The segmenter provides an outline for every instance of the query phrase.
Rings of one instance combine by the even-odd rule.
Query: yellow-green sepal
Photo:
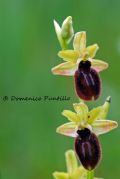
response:
[[[69,177],[68,173],[62,172],[57,172],[57,171],[53,173],[53,175],[54,179],[69,179]]]
[[[61,50],[63,51],[59,51],[58,54],[59,57],[63,58],[63,60],[68,61],[74,63],[76,63],[78,58],[79,58],[79,52],[74,50]]]
[[[75,113],[69,110],[64,110],[62,113],[62,115],[66,117],[69,121],[77,123],[78,122],[80,122],[80,120],[79,116]]]

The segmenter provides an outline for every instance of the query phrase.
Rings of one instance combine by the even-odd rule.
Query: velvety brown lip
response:
[[[75,89],[77,94],[81,99],[89,101],[90,100],[94,99],[94,100],[98,99],[99,95],[100,97],[101,87],[101,81],[98,73],[95,69],[91,68],[91,62],[87,61],[83,62],[82,60],[79,65],[78,69],[75,73],[74,77],[75,79]]]
[[[99,162],[101,158],[101,147],[99,141],[97,137],[94,133],[90,132],[90,130],[86,128],[80,131],[79,129],[78,133],[78,137],[75,140],[75,150],[78,157],[80,161],[84,167],[85,168],[88,170],[92,170],[96,167]]]

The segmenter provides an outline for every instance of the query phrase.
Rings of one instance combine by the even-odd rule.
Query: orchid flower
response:
[[[65,155],[66,158],[67,172],[57,172],[57,171],[53,173],[54,178],[57,179],[86,179],[87,177],[88,170],[87,172],[87,170],[82,167],[84,166],[78,166],[78,165],[75,153],[73,150],[68,150]],[[96,179],[103,179],[101,178],[93,178]]]
[[[53,74],[59,75],[74,76],[75,82],[75,87],[76,93],[81,99],[89,101],[94,99],[95,101],[100,96],[101,90],[101,80],[99,74],[100,71],[105,70],[108,66],[108,64],[107,63],[100,60],[93,59],[96,53],[99,48],[97,44],[94,44],[90,46],[86,47],[86,32],[79,32],[75,34],[75,35],[73,43],[74,50],[63,50],[58,53],[58,56],[62,58],[65,62],[57,66],[52,69]]]
[[[73,104],[73,105],[75,112],[73,112],[69,110],[65,110],[62,112],[63,116],[67,117],[67,119],[71,122],[66,123],[62,125],[57,128],[57,132],[64,135],[76,138],[77,136],[77,131],[82,129],[87,128],[91,131],[97,135],[103,134],[108,132],[117,127],[118,125],[116,121],[109,120],[105,119],[107,115],[110,104],[110,97],[108,97],[103,105],[95,108],[89,111],[87,105],[83,102]]]
[[[75,34],[73,42],[73,46],[74,50],[65,50],[59,51],[58,56],[62,58],[65,62],[60,64],[52,69],[53,74],[60,75],[73,76],[78,68],[78,64],[83,60],[89,60],[91,62],[92,68],[99,72],[106,69],[108,66],[109,65],[105,62],[100,60],[94,59],[93,59],[97,52],[99,48],[97,44],[94,44],[90,46],[86,47],[86,33],[87,32],[83,31]]]

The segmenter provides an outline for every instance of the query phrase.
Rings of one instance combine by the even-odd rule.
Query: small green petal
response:
[[[61,172],[54,172],[53,175],[54,179],[69,179],[69,175],[67,173]]]
[[[88,112],[88,108],[86,104],[83,102],[79,102],[81,103],[74,103],[73,106],[75,110],[79,116],[80,119],[83,120],[87,119]]]
[[[74,173],[73,173],[71,178],[74,179],[86,179],[87,174],[87,170],[81,166],[77,168]]]
[[[61,33],[61,29],[59,25],[56,20],[52,21],[54,22],[54,25],[57,36],[59,38]]]
[[[93,132],[97,135],[99,135],[109,132],[114,129],[118,127],[118,125],[116,121],[106,120],[99,119],[101,120],[97,120],[92,124]]]
[[[68,118],[68,120],[72,121],[70,122],[75,122],[75,123],[80,121],[80,119],[77,114],[69,110],[64,110],[62,113],[62,115]]]
[[[67,42],[67,45],[71,40],[74,34],[74,32],[72,22],[72,17],[70,16],[68,16],[63,22],[61,30],[61,34],[62,38]]]
[[[108,63],[104,62],[105,61],[95,59],[91,59],[92,65],[93,68],[98,72],[102,71],[108,68],[109,64],[108,66]]]
[[[102,111],[99,117],[103,119],[106,118],[107,115],[109,110],[111,99],[110,95],[109,98],[108,96],[105,102],[102,107]]]
[[[110,105],[111,97],[110,96],[108,97],[107,98],[104,104],[102,105],[104,106],[100,106],[91,110],[88,114],[88,123],[90,124],[94,122],[96,120],[101,119],[105,119],[108,113],[108,112]]]
[[[66,155],[66,160],[67,170],[70,175],[76,170],[78,166],[75,154],[76,153],[72,150],[70,150],[66,152],[65,157]]]
[[[56,23],[58,22],[54,20],[54,25],[56,34],[59,42],[61,46],[62,47],[64,43],[64,42],[61,35],[61,29],[58,23]]]
[[[76,134],[77,129],[77,125],[73,122],[68,122],[70,123],[66,123],[62,125],[57,128],[56,132],[61,134],[64,135],[71,137],[77,137],[77,132]]]
[[[62,50],[64,51],[60,51],[58,54],[58,56],[62,58],[66,61],[67,61],[71,62],[76,63],[78,58],[79,58],[79,52],[74,50]]]
[[[95,45],[88,46],[85,51],[88,52],[90,58],[93,58],[95,56],[97,51],[98,51],[99,47],[97,44],[93,44]]]
[[[101,115],[102,110],[103,112],[103,107],[101,106],[98,107],[93,109],[89,112],[88,113],[88,123],[91,124],[95,121],[95,120],[100,119]]]
[[[76,33],[74,39],[73,44],[74,50],[79,51],[81,54],[86,47],[86,33],[87,32],[83,31],[81,32]]]
[[[69,62],[64,62],[66,63],[62,63],[52,68],[52,73],[56,75],[62,75],[69,76],[73,76],[74,75],[77,68],[77,65],[73,63]]]

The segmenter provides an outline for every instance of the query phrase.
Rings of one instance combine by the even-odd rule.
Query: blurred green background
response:
[[[62,136],[55,133],[56,126],[66,122],[65,118],[61,116],[62,109],[72,109],[72,103],[78,101],[74,94],[73,81],[71,77],[65,77],[55,76],[51,74],[51,68],[62,61],[57,57],[57,53],[60,49],[53,26],[53,19],[56,19],[60,24],[68,14],[73,17],[75,31],[87,30],[88,45],[97,42],[101,48],[97,54],[97,58],[102,59],[108,62],[110,66],[108,70],[101,73],[103,84],[103,91],[102,96],[97,102],[89,104],[90,108],[94,105],[102,104],[108,95],[112,95],[112,102],[108,118],[119,121],[120,115],[119,103],[120,99],[120,24],[119,20],[120,14],[120,0],[111,1],[107,0],[54,0],[50,1],[38,0],[0,0],[0,173],[1,179],[52,179],[52,172],[55,170],[62,171],[66,170],[65,165],[64,152],[68,149],[73,148],[73,139]],[[106,179],[120,179],[120,132],[119,128],[108,134],[100,137],[103,149],[103,159],[100,165],[96,171],[96,176],[103,177]],[[10,97],[12,95],[20,97],[31,96],[42,96],[46,95],[51,96],[70,96],[72,100],[64,102],[57,102],[53,101],[49,102],[19,102],[3,101],[1,97],[6,96]]]

